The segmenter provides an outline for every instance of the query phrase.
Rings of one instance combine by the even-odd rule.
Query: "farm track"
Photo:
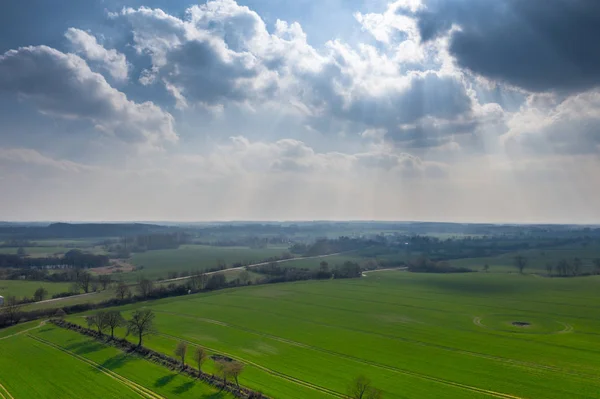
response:
[[[9,335],[4,337],[0,337],[0,340],[8,339],[9,338],[20,335],[39,328],[45,325],[46,323],[45,319],[44,321],[40,322],[40,324],[34,327],[18,332],[14,334]],[[0,387],[1,389],[1,385]]]
[[[519,396],[498,392],[464,384],[403,369],[374,362],[337,352],[305,344],[279,337],[263,333],[247,328],[232,325],[218,321],[170,312],[161,311],[156,312],[171,314],[200,320],[244,331],[266,338],[291,345],[323,353],[348,360],[397,373],[456,387],[474,392],[482,393],[492,397],[508,399],[524,399]],[[165,334],[159,334],[175,339],[181,339],[181,337]],[[256,363],[248,362],[262,369],[266,369],[262,366],[254,364]],[[188,340],[187,342],[194,344],[199,344]],[[210,349],[218,353],[222,352]],[[238,358],[240,360],[245,361],[245,360]]]
[[[222,354],[231,358],[253,366],[259,369],[277,377],[301,386],[327,394],[338,398],[345,399],[347,396],[336,391],[299,379],[277,371],[266,367],[241,357],[208,347],[203,344],[203,347],[215,353]],[[173,335],[162,333],[158,333],[159,336],[163,336],[172,339],[185,342],[192,345],[198,345],[198,342],[189,341]],[[224,323],[209,321],[213,323],[226,326]]]
[[[317,259],[340,255],[342,255],[353,252],[357,250],[348,251],[330,254],[322,255],[307,257],[301,257],[295,258],[285,259],[269,262],[261,262],[232,268],[228,268],[221,270],[210,272],[203,273],[206,275],[211,275],[219,273],[245,269],[260,266],[264,266],[273,263],[284,263],[293,261],[304,260]],[[157,283],[162,283],[178,281],[189,279],[192,276],[185,276],[176,278],[157,281]]]
[[[0,385],[0,397],[4,399],[15,399],[5,387],[1,384]]]
[[[106,375],[121,383],[143,398],[148,399],[165,399],[165,398],[142,386],[90,360],[68,350],[56,344],[39,337],[27,334],[27,337],[31,338],[41,343],[63,352],[91,366]]]
[[[370,331],[354,328],[344,327],[292,317],[286,314],[282,314],[268,311],[263,312],[300,321],[321,326],[346,330],[378,337],[400,341],[420,346],[427,347],[464,355],[503,363],[528,369],[536,369],[540,370],[566,374],[586,379],[591,379],[600,381],[600,376],[588,373],[571,370],[549,365],[512,359],[453,347],[386,334],[377,333]],[[292,345],[309,349],[314,349],[321,350],[319,348],[267,334],[247,328],[229,324],[218,321],[175,312],[164,311],[155,309],[155,312],[171,314],[177,316],[191,318],[210,323],[237,329]],[[251,308],[235,305],[228,305],[220,304],[219,306],[231,307],[246,310],[252,310]],[[567,333],[569,324],[565,324],[565,330],[556,333]],[[488,329],[482,324],[477,324],[475,317],[473,321],[476,325]],[[478,322],[481,323],[481,317]]]

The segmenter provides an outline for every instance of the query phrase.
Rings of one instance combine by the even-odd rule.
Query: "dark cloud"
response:
[[[600,48],[597,43],[600,38],[600,0],[502,0],[486,1],[464,0],[428,0],[426,9],[418,13],[418,24],[423,40],[429,40],[445,33],[455,24],[461,28],[452,33],[450,50],[461,66],[484,76],[537,92],[550,90],[571,92],[579,91],[600,85]]]
[[[177,137],[173,128],[173,117],[152,102],[138,103],[128,100],[125,94],[115,89],[107,83],[103,76],[92,71],[84,60],[74,54],[66,54],[46,46],[31,46],[9,51],[0,56],[0,92],[15,94],[32,102],[40,112],[66,119],[88,121],[97,129],[105,133],[116,136],[125,141],[134,142],[159,142],[163,140],[176,141]]]

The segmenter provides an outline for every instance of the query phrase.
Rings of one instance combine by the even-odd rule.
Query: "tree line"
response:
[[[28,257],[17,254],[0,254],[0,268],[40,268],[48,266],[62,266],[86,268],[92,268],[105,266],[109,264],[109,257],[105,255],[98,255],[84,252],[77,249],[73,249],[61,256],[45,257]]]

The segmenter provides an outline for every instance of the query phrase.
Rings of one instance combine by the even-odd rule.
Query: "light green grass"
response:
[[[53,294],[64,292],[68,292],[70,289],[70,283],[64,283],[60,282],[56,283],[52,282],[32,281],[14,280],[0,280],[0,295],[5,297],[13,295],[19,298],[27,297],[28,298],[32,298],[34,293],[38,288],[43,287],[48,291],[48,295],[46,299],[50,299]]]
[[[133,355],[124,353],[116,348],[104,345],[80,334],[50,325],[46,325],[33,329],[34,323],[28,323],[0,331],[5,334],[0,334],[0,386],[0,397],[8,397],[6,391],[16,399],[41,398],[133,398],[148,397],[137,394],[145,390],[165,398],[214,399],[232,399],[231,394],[219,393],[217,389],[206,384],[177,373]]]
[[[430,275],[393,271],[373,273],[361,279],[303,282],[241,288],[143,303],[121,308],[126,312],[137,307],[149,307],[157,313],[156,324],[161,335],[149,339],[146,345],[170,354],[180,338],[241,360],[249,365],[247,374],[242,375],[242,383],[277,398],[330,398],[335,396],[313,389],[317,387],[343,395],[350,380],[356,375],[365,374],[391,398],[478,398],[501,397],[553,399],[566,398],[600,398],[599,358],[600,354],[600,307],[596,300],[599,277],[552,279],[526,275],[482,273],[450,275]],[[527,321],[533,323],[531,328],[510,328],[511,321]]]
[[[237,262],[257,262],[272,256],[279,256],[288,249],[284,247],[272,247],[261,249],[253,249],[245,247],[219,247],[196,245],[183,245],[179,249],[167,250],[155,250],[132,255],[131,262],[137,266],[143,266],[143,270],[130,273],[124,273],[123,277],[129,280],[133,280],[142,275],[152,279],[161,278],[166,278],[169,272],[204,270],[217,267],[218,261],[222,260],[230,267]]]
[[[580,246],[572,247],[574,246],[559,247],[548,249],[541,249],[527,250],[512,252],[492,257],[460,259],[450,261],[452,266],[468,267],[474,270],[482,270],[485,264],[490,265],[490,272],[517,272],[514,262],[515,256],[520,255],[525,256],[528,262],[524,272],[540,273],[538,272],[546,273],[546,264],[551,263],[554,267],[561,259],[565,259],[570,262],[577,257],[583,261],[582,272],[589,272],[593,271],[593,259],[600,259],[600,245],[590,245],[585,247]]]

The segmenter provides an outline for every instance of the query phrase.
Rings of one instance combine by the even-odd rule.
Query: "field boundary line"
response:
[[[5,399],[15,399],[5,387],[0,383],[0,396]],[[9,397],[4,396],[2,393],[3,391]]]
[[[333,256],[345,254],[358,251],[359,250],[351,250],[347,251],[329,254],[313,256],[309,257],[300,257],[287,259],[283,259],[275,261],[263,262],[255,263],[233,268],[228,268],[221,270],[202,273],[206,276],[230,271],[241,270],[254,267],[267,265],[273,263],[282,263],[301,260],[319,259]],[[193,276],[186,276],[170,279],[160,280],[155,283],[161,283],[179,281],[188,279]]]
[[[225,355],[235,360],[238,360],[255,367],[261,370],[277,377],[307,388],[312,389],[339,398],[346,399],[347,396],[336,391],[299,379],[286,374],[266,367],[238,356],[221,351],[201,344],[168,334],[162,333],[158,333],[157,335],[179,340],[195,346],[200,346],[213,352]]]
[[[248,329],[248,332],[277,341],[327,354],[341,358],[347,359],[355,362],[390,371],[400,374],[408,375],[414,377],[431,381],[489,395],[493,397],[505,399],[524,399],[521,397],[468,385],[427,375],[421,373],[415,372],[362,359],[317,347],[300,343],[290,340],[265,334],[258,333]],[[158,334],[180,340],[183,338],[167,334]],[[258,365],[252,362],[248,362],[266,371],[271,370],[263,366]],[[202,344],[191,341],[185,341],[195,345],[200,345]],[[235,359],[236,356],[225,354]],[[216,351],[206,347],[218,353],[224,353],[221,351]],[[227,325],[227,327],[236,328],[235,326]],[[237,357],[238,359],[246,362],[244,359]],[[279,374],[286,375],[276,371],[275,374]],[[162,313],[171,313],[167,312],[162,311]],[[341,398],[346,397],[342,395]]]
[[[46,324],[46,320],[42,321],[41,320],[40,324],[34,327],[15,333],[4,337],[0,337],[0,340],[8,339],[9,338],[20,335],[39,328],[45,325]]]
[[[427,347],[477,358],[484,359],[527,369],[536,369],[549,372],[564,373],[576,377],[586,379],[600,380],[600,377],[590,373],[567,369],[555,366],[537,363],[514,359],[456,348],[417,340],[376,333],[359,329],[351,329],[344,326],[344,329],[365,334],[404,342],[415,345]],[[169,314],[180,317],[184,317],[236,329],[284,343],[294,346],[321,351],[330,352],[328,350],[280,337],[264,333],[248,328],[222,322],[216,320],[208,319],[186,314],[154,309],[155,312]],[[336,327],[325,323],[319,323],[311,321],[306,321],[319,325],[330,327]],[[232,306],[243,309],[249,309],[244,307],[236,305],[224,305],[230,307]],[[266,312],[285,317],[290,316],[272,312]],[[332,352],[336,354],[339,352]]]
[[[39,337],[27,334],[27,337],[31,338],[41,343],[63,352],[95,368],[104,374],[120,382],[142,397],[149,399],[167,399],[160,395],[130,380],[123,376],[114,372],[91,360],[70,351],[64,348],[59,345]]]

